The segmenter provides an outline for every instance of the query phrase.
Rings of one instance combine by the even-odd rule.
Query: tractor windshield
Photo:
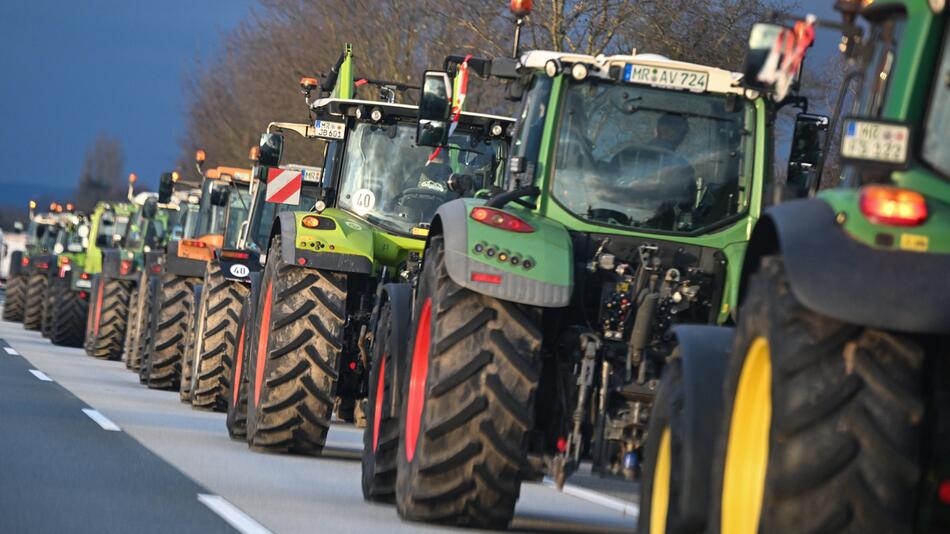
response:
[[[30,223],[35,226],[30,230],[33,237],[33,242],[38,249],[46,252],[53,250],[60,232],[60,227],[54,224],[38,223]]]
[[[249,191],[247,187],[236,186],[231,188],[225,234],[224,247],[231,248],[236,247],[243,223],[247,220],[251,203]]]
[[[268,242],[274,219],[281,213],[291,211],[310,210],[315,205],[319,191],[319,184],[304,182],[301,191],[300,201],[298,205],[273,203],[265,201],[266,193],[266,186],[262,182],[257,188],[255,204],[245,247],[260,251]]]
[[[947,141],[950,137],[950,21],[944,31],[944,43],[940,61],[935,72],[934,87],[931,93],[929,111],[928,109],[922,149],[923,159],[946,178],[950,178],[950,148]]]
[[[553,195],[557,202],[576,216],[588,222],[631,229],[691,233],[716,224],[744,210],[746,188],[750,179],[754,121],[753,107],[740,98],[729,103],[724,95],[691,93],[620,84],[592,82],[572,85],[566,90],[553,176]]]
[[[498,164],[503,158],[502,141],[459,129],[449,138],[449,148],[442,150],[427,164],[433,149],[415,145],[416,128],[414,124],[383,125],[359,123],[349,133],[339,188],[339,207],[352,212],[373,224],[401,234],[410,234],[413,228],[429,222],[438,207],[447,201],[457,198],[461,195],[448,189],[447,180],[452,173],[472,177],[472,192],[488,187],[494,183]]]
[[[133,218],[129,226],[126,241],[126,248],[133,250],[137,250],[146,246],[150,250],[157,249],[163,245],[165,241],[165,225],[163,219],[168,215],[163,216],[159,215],[152,219],[146,219],[143,215],[143,210],[140,209]]]

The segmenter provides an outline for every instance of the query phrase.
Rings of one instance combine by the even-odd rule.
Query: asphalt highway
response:
[[[53,346],[36,332],[25,331],[20,324],[0,323],[0,532],[243,532],[441,532],[448,528],[401,521],[394,507],[364,503],[360,489],[361,430],[344,423],[335,423],[328,438],[328,452],[321,458],[266,454],[249,451],[245,444],[228,439],[223,414],[197,411],[179,402],[177,393],[147,390],[121,362],[104,362],[86,356],[82,350]],[[636,524],[636,488],[632,485],[598,485],[595,479],[581,476],[562,493],[545,483],[524,484],[511,530],[562,532],[633,532]]]

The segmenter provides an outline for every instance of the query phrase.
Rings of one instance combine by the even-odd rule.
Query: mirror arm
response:
[[[266,133],[274,133],[270,130],[274,128],[281,130],[291,131],[306,138],[316,138],[316,132],[315,127],[307,124],[280,122],[272,122],[267,125]]]
[[[531,186],[517,189],[500,194],[491,198],[486,204],[487,207],[501,208],[510,202],[514,202],[525,207],[534,208],[534,205],[521,199],[521,197],[530,196],[535,197],[540,195],[540,189],[536,186]]]
[[[842,110],[849,88],[854,81],[863,77],[863,72],[859,70],[852,70],[843,78],[828,127],[828,131],[820,158],[817,164],[817,170],[815,184],[809,184],[808,194],[811,198],[816,194],[821,185],[824,168],[831,145],[835,135],[838,135],[838,125],[841,116]]]

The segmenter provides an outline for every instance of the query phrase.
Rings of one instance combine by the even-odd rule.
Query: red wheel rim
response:
[[[431,309],[431,298],[427,298],[424,303],[421,312],[414,346],[408,396],[406,430],[406,456],[408,461],[412,462],[416,447],[421,424],[421,419],[425,398],[425,391],[429,360]]]
[[[233,405],[236,406],[238,401],[238,395],[241,382],[241,376],[243,360],[244,339],[245,325],[242,324],[239,335],[239,339],[235,359],[235,377],[232,383],[232,389]]]
[[[269,331],[269,326],[271,311],[272,283],[273,282],[269,281],[265,295],[265,299],[263,309],[261,315],[261,328],[257,352],[254,390],[255,406],[259,404],[262,383],[263,379],[267,348]]]
[[[97,337],[99,331],[101,314],[103,297],[103,284],[101,282],[98,286],[98,290],[97,294],[95,315],[94,320],[94,327],[93,338]]]
[[[385,381],[384,381],[386,365],[387,354],[384,353],[379,363],[380,366],[374,406],[373,421],[373,451],[376,451],[378,444],[378,439],[381,419],[380,415],[383,403]]]

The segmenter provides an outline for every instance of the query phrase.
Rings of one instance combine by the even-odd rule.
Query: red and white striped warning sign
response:
[[[267,176],[266,201],[268,202],[295,205],[299,205],[302,185],[302,172],[294,170],[286,170],[278,168],[269,168]]]

